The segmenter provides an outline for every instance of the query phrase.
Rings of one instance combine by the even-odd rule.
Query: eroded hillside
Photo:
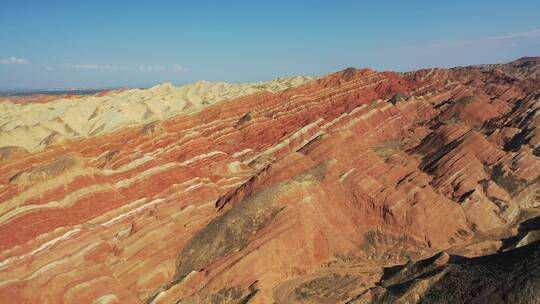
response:
[[[31,145],[11,143],[0,148],[0,297],[13,299],[13,303],[369,303],[418,302],[422,297],[434,303],[476,300],[480,298],[535,304],[540,279],[532,273],[537,271],[540,207],[540,100],[539,59],[525,58],[508,64],[421,70],[408,73],[384,72],[351,68],[316,79],[302,78],[275,89],[262,88],[229,97],[214,86],[211,96],[222,96],[206,104],[203,96],[197,97],[198,111],[180,111],[144,118],[144,111],[128,108],[150,103],[110,101],[110,108],[97,107],[102,124],[110,127],[99,129],[87,116],[83,128],[53,132],[58,127],[72,126],[66,117],[25,121],[3,113],[1,130],[35,134]],[[185,96],[169,94],[158,87],[151,102],[187,106]],[[71,101],[46,100],[38,104],[48,113]],[[522,279],[525,285],[507,284],[508,290],[480,287],[502,284],[511,278]],[[470,288],[452,298],[440,293],[458,285]],[[122,116],[134,112],[138,122],[129,124]],[[481,274],[485,270],[497,284],[491,284]],[[25,105],[3,102],[4,109]],[[111,92],[103,100],[125,93]],[[493,263],[509,265],[497,271]],[[55,135],[49,139],[43,128]]]

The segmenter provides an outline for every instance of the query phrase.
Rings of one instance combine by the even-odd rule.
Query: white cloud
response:
[[[140,65],[139,68],[139,70],[144,71],[148,71],[152,72],[153,71],[161,71],[165,69],[167,67],[163,65]]]
[[[188,70],[185,67],[179,64],[173,64],[172,67],[174,71],[181,72],[185,72]]]
[[[14,56],[13,56],[9,58],[1,58],[0,60],[0,64],[6,64],[4,65],[11,64],[24,64],[28,63],[28,61],[24,59],[18,58]]]
[[[128,69],[128,67],[127,66],[109,65],[87,64],[79,64],[69,65],[68,63],[67,67],[72,67],[76,69],[95,70],[104,70],[115,71]]]
[[[502,40],[518,38],[533,38],[540,37],[540,28],[539,28],[528,31],[513,33],[508,33],[508,34],[487,38],[490,40]]]
[[[90,64],[75,64],[74,67],[78,69],[98,69],[98,65]]]
[[[136,66],[117,65],[113,65],[105,64],[106,65],[96,64],[83,63],[77,64],[68,63],[61,65],[65,68],[85,70],[100,70],[113,71],[126,70],[130,71],[153,72],[158,72],[168,70],[179,72],[184,72],[189,71],[185,67],[179,64],[161,65],[151,65],[143,64]]]
[[[528,39],[540,37],[540,28],[528,31],[522,32],[511,33],[495,36],[473,40],[468,40],[448,42],[436,43],[426,45],[427,47],[434,48],[464,47],[468,46],[475,45],[482,43],[487,43],[505,40]],[[513,43],[510,45],[513,46],[517,44]]]

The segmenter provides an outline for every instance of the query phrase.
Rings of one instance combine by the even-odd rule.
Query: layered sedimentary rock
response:
[[[17,303],[344,303],[348,301],[391,301],[426,295],[427,290],[455,284],[420,275],[420,266],[389,280],[388,273],[395,266],[425,259],[444,251],[451,255],[472,258],[492,254],[503,260],[519,253],[539,239],[537,220],[540,210],[540,132],[538,59],[526,58],[509,64],[446,69],[429,69],[406,73],[384,72],[351,68],[315,79],[305,78],[281,79],[279,87],[244,87],[235,95],[215,84],[210,95],[198,95],[196,112],[184,108],[148,118],[138,108],[144,101],[121,99],[134,92],[110,92],[101,97],[74,98],[76,107],[102,102],[95,117],[71,122],[57,122],[56,112],[67,100],[3,102],[4,110],[42,105],[48,115],[23,121],[14,114],[4,114],[2,127],[5,141],[0,151],[0,296]],[[184,102],[189,95],[175,95],[173,87],[155,86],[156,98],[174,105]],[[433,267],[445,274],[479,275],[467,265],[449,266],[443,257]],[[413,280],[425,289],[392,293],[394,286]],[[72,129],[51,137],[37,131],[45,125]],[[32,144],[18,143],[12,132],[35,134]],[[132,121],[123,116],[127,112],[142,114]],[[512,272],[526,280],[527,270]],[[537,282],[532,279],[530,290],[537,290]]]
[[[117,90],[85,96],[69,95],[59,99],[51,100],[51,96],[10,97],[6,98],[7,102],[0,101],[1,114],[0,119],[0,146],[17,146],[32,151],[42,150],[54,142],[58,143],[66,139],[89,137],[106,134],[128,127],[139,126],[156,121],[161,121],[182,113],[190,113],[198,111],[208,105],[224,100],[236,98],[261,91],[278,92],[309,82],[313,78],[304,76],[283,77],[267,82],[236,84],[221,82],[214,83],[206,81],[202,81],[192,84],[180,86],[175,86],[169,83],[160,84],[148,89]]]

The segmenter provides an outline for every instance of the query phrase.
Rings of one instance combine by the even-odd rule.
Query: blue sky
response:
[[[180,84],[204,79],[234,82],[268,80],[278,76],[299,74],[320,75],[350,66],[402,71],[435,66],[448,66],[504,62],[523,56],[540,56],[540,0],[508,1],[414,1],[337,1],[143,1],[48,1],[0,0],[0,88],[101,87],[132,86],[146,86],[166,81]]]

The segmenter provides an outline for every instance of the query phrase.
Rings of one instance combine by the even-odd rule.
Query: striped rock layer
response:
[[[263,91],[206,105],[203,109],[108,132],[46,143],[44,148],[30,152],[18,145],[0,147],[0,298],[15,303],[334,303],[358,298],[383,278],[383,268],[429,257],[441,251],[472,257],[523,247],[539,238],[536,225],[523,225],[535,220],[540,210],[540,130],[538,60],[528,58],[526,70],[519,63],[449,69],[428,69],[407,73],[383,72],[351,68],[283,90]],[[56,102],[48,99],[40,104]]]

